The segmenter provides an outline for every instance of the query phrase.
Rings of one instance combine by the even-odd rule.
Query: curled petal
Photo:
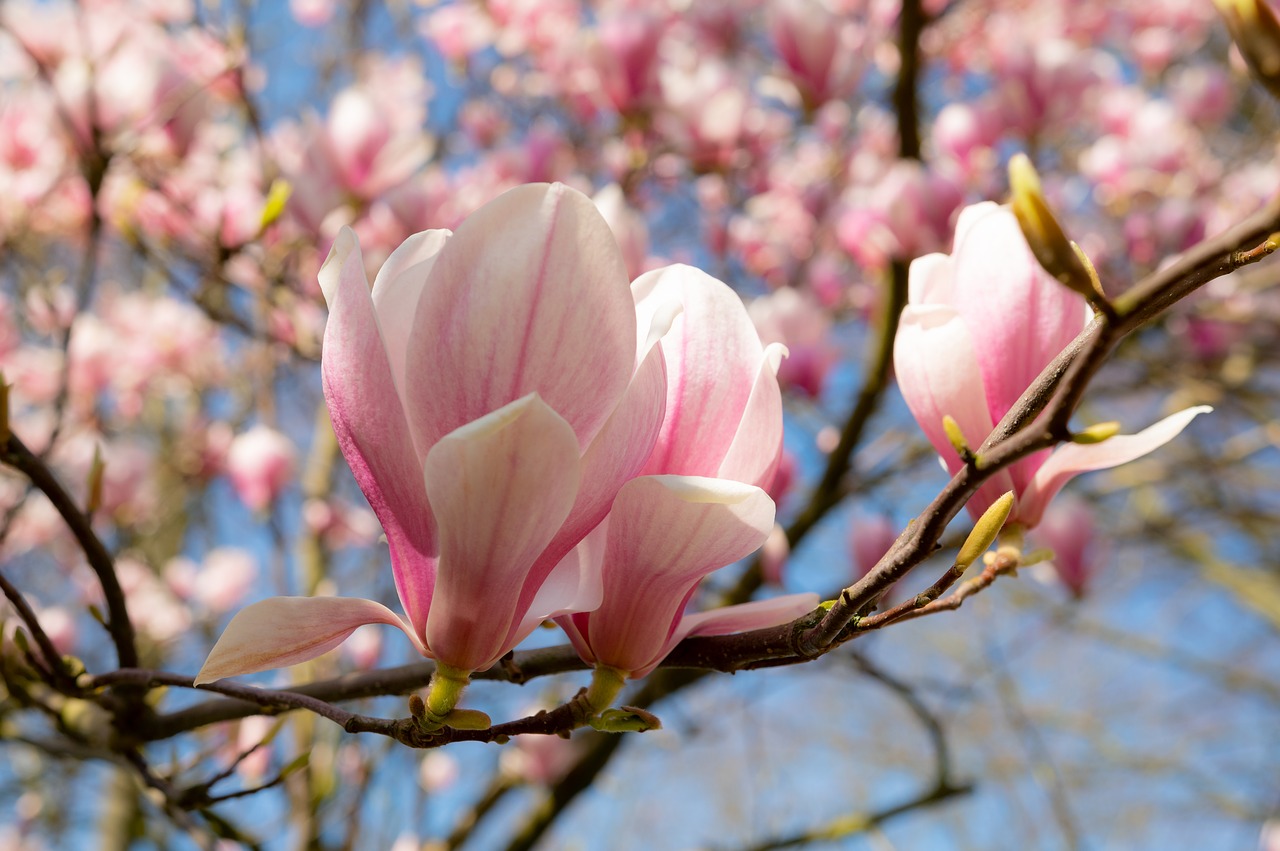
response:
[[[957,218],[953,243],[953,253],[969,235],[975,223],[984,218],[991,213],[999,209],[999,205],[993,201],[986,201],[967,206],[962,209]]]
[[[1037,525],[1050,501],[1068,481],[1081,473],[1115,467],[1145,455],[1173,439],[1199,414],[1211,412],[1212,408],[1207,406],[1197,406],[1180,411],[1133,435],[1119,435],[1096,445],[1067,444],[1056,449],[1035,475],[1028,490],[1020,497],[1015,516],[1016,521],[1029,528]]]
[[[234,616],[215,645],[195,679],[195,684],[209,683],[223,678],[293,665],[313,659],[336,647],[361,625],[385,623],[403,630],[422,651],[421,644],[403,620],[385,606],[370,600],[333,597],[275,597],[252,604]]]
[[[701,271],[688,266],[676,265],[646,273],[633,284],[641,305],[651,299],[679,299],[684,308],[662,340],[668,375],[666,418],[655,451],[645,469],[646,474],[716,475],[734,438],[756,381],[764,353],[757,331],[748,316],[739,296],[730,287]]]
[[[464,221],[438,256],[418,304],[413,327],[428,330],[410,336],[406,395],[417,446],[429,447],[446,434],[534,391],[570,424],[583,448],[600,429],[624,392],[636,365],[636,311],[619,248],[607,224],[589,198],[564,186],[539,184],[514,188],[475,212]]]
[[[954,277],[951,257],[940,253],[935,253],[922,256],[912,261],[909,270],[908,288],[909,302],[912,306],[919,307],[929,305],[950,305],[952,301],[952,290]]]
[[[531,569],[569,513],[577,492],[580,474],[578,442],[571,427],[536,394],[530,394],[443,437],[429,452],[425,466],[426,491],[438,524],[440,556],[435,592],[425,629],[430,654],[443,663],[465,671],[484,670],[514,646],[513,638],[526,614],[519,601],[527,607],[555,565],[547,565],[537,574]]]
[[[726,455],[717,472],[718,477],[740,481],[762,487],[771,485],[782,450],[783,412],[777,373],[781,360],[787,353],[786,347],[774,342],[767,347],[736,433]]]
[[[420,463],[415,452],[376,319],[358,242],[352,230],[343,228],[318,276],[330,310],[322,352],[323,386],[337,440],[355,478],[387,534],[398,593],[412,624],[421,636],[434,584],[435,530],[423,483]]]

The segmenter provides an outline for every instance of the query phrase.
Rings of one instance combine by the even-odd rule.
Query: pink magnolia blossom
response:
[[[597,39],[588,49],[587,56],[599,79],[594,81],[609,105],[623,115],[630,115],[648,108],[658,96],[657,62],[660,44],[666,28],[664,20],[656,15],[639,11],[625,11],[603,17],[597,26]]]
[[[582,740],[561,738],[557,736],[520,736],[515,739],[512,747],[504,749],[500,756],[500,770],[506,776],[529,784],[551,786],[560,780],[574,765],[582,751]],[[521,714],[531,715],[538,711],[544,711],[546,707],[528,707]]]
[[[608,518],[577,549],[583,562],[600,565],[604,600],[598,609],[558,619],[584,660],[636,678],[646,675],[687,635],[722,634],[783,623],[814,608],[817,595],[801,594],[687,615],[685,609],[703,576],[760,548],[773,528],[774,504],[762,487],[772,484],[781,454],[782,408],[776,372],[785,350],[779,343],[763,346],[738,296],[725,285],[690,267],[673,266],[646,274],[634,284],[651,298],[670,293],[684,308],[661,343],[668,369],[666,414],[657,443],[643,469],[644,475],[621,488]]]
[[[769,5],[768,26],[772,42],[790,77],[797,87],[807,108],[815,108],[830,99],[846,96],[856,83],[861,68],[860,51],[866,35],[852,20],[833,8],[836,4],[815,0],[780,0]]]
[[[960,214],[952,255],[932,254],[915,260],[910,267],[909,303],[903,313],[895,347],[894,362],[900,388],[914,417],[953,475],[964,466],[943,430],[943,417],[952,416],[971,445],[978,446],[1049,362],[1083,330],[1089,311],[1082,296],[1062,286],[1037,264],[1010,209],[989,202],[969,207]],[[1079,473],[1118,466],[1148,453],[1175,437],[1195,416],[1210,409],[1198,406],[1175,414],[1137,434],[1114,437],[1094,445],[1069,444],[1029,456],[989,478],[967,505],[976,518],[1003,493],[1013,489],[1018,497],[1012,520],[1028,528],[1038,525],[1048,503],[1067,481]]]
[[[1077,599],[1084,597],[1099,563],[1099,543],[1096,539],[1096,526],[1093,509],[1083,500],[1069,495],[1055,501],[1050,505],[1035,532],[1035,540],[1053,551],[1052,567],[1058,580]]]
[[[837,223],[837,237],[842,247],[864,266],[881,267],[893,259],[906,260],[936,250],[943,244],[953,216],[963,199],[963,191],[956,179],[950,175],[926,168],[915,160],[898,160],[869,187],[857,187],[846,194],[845,211]]]
[[[782,623],[808,612],[818,603],[818,596],[804,593],[686,615],[685,608],[701,579],[712,571],[748,555],[763,543],[773,526],[774,504],[761,489],[729,480],[682,476],[650,476],[632,480],[619,492],[610,516],[579,549],[581,559],[599,559],[604,577],[603,604],[596,610],[559,620],[585,662],[611,667],[634,679],[647,675],[686,636],[702,634],[723,634]]]
[[[783,287],[756,300],[749,306],[749,314],[759,332],[762,342],[781,343],[787,347],[789,355],[779,366],[778,379],[781,384],[815,399],[821,395],[827,374],[839,359],[839,351],[830,339],[831,318],[813,296],[791,287]]]
[[[868,516],[858,516],[850,523],[849,534],[849,543],[856,577],[862,577],[869,573],[894,544],[898,536],[898,530],[889,517],[881,513]]]
[[[205,680],[304,661],[337,645],[361,623],[385,622],[405,629],[421,651],[458,671],[487,669],[548,616],[598,606],[601,583],[574,558],[563,559],[606,514],[618,490],[647,461],[662,424],[666,386],[663,352],[656,344],[681,306],[664,296],[643,300],[629,286],[617,243],[590,199],[564,186],[531,185],[510,191],[467,218],[455,234],[432,230],[409,238],[384,264],[370,292],[357,241],[349,231],[341,232],[320,277],[331,310],[323,350],[324,387],[340,446],[387,535],[397,588],[408,622],[376,602],[341,598],[278,598],[251,605],[233,620],[200,675]]]
[[[248,507],[255,511],[265,510],[292,481],[297,466],[297,453],[292,443],[284,434],[259,423],[235,438],[229,448],[226,461],[228,475],[237,494]]]

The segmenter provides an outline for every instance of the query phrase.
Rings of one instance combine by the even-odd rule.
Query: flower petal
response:
[[[385,606],[370,600],[334,597],[275,597],[252,604],[234,616],[216,643],[195,679],[197,685],[233,676],[294,665],[317,657],[337,646],[360,626],[375,623],[389,624],[405,631],[421,652],[421,644],[403,620]]]
[[[525,612],[520,603],[527,607],[555,564],[533,571],[536,560],[559,529],[574,503],[580,476],[578,441],[571,427],[536,394],[530,394],[446,435],[429,451],[424,472],[427,493],[438,524],[440,555],[434,598],[426,626],[427,645],[435,658],[456,668],[469,671],[486,669],[508,651]]]
[[[575,617],[575,624],[584,632],[597,661],[627,671],[636,671],[657,663],[694,587],[703,576],[754,551],[763,543],[773,525],[774,504],[761,489],[734,481],[682,476],[655,476],[632,479],[619,492],[610,515],[604,562],[604,603],[589,615]]]
[[[668,379],[666,418],[659,441],[645,469],[645,473],[715,476],[737,431],[755,383],[765,351],[739,296],[730,287],[701,271],[687,266],[673,265],[647,273],[633,284],[642,302],[652,299],[680,299],[684,308],[661,343],[666,360]]]
[[[519,186],[469,215],[440,253],[418,304],[413,327],[425,330],[410,336],[406,395],[418,446],[429,447],[446,434],[534,391],[571,425],[583,449],[603,425],[625,390],[636,365],[635,308],[617,243],[594,203],[576,190],[557,184]]]
[[[1133,435],[1119,435],[1097,444],[1066,444],[1056,449],[1036,473],[1027,491],[1020,497],[1014,519],[1028,528],[1036,526],[1040,521],[1049,502],[1068,481],[1081,473],[1115,467],[1145,455],[1173,439],[1198,415],[1212,411],[1209,406],[1197,406],[1180,411]]]
[[[987,405],[968,327],[954,310],[943,306],[908,306],[902,314],[894,349],[894,365],[900,390],[912,414],[952,475],[962,469],[963,463],[947,437],[942,422],[945,415],[953,417],[972,446],[976,447],[987,437],[994,425],[987,411]],[[987,481],[969,503],[970,510],[976,517],[1012,486],[1009,474],[1002,470]]]
[[[637,475],[650,455],[661,428],[666,400],[666,376],[662,350],[656,346],[651,348],[614,413],[593,440],[582,460],[581,482],[573,507],[559,531],[538,560],[538,571],[555,565],[607,515],[620,487]],[[522,605],[528,605],[530,600],[522,600]]]
[[[950,305],[953,282],[952,260],[948,254],[932,253],[917,258],[910,263],[908,281],[909,303],[914,306],[939,305]]]
[[[969,328],[991,419],[997,423],[1044,369],[1084,328],[1090,314],[1085,298],[1056,281],[1035,259],[1010,208],[992,206],[984,214],[966,210],[965,229],[958,238],[953,258],[954,278],[952,303]]]
[[[434,524],[422,480],[421,465],[414,449],[376,319],[358,242],[352,230],[343,228],[318,276],[330,310],[324,336],[322,370],[324,392],[339,445],[356,479],[387,534],[398,594],[415,629],[421,636],[434,585],[435,545]]]
[[[601,572],[608,522],[601,523],[557,564],[538,591],[516,633],[515,643],[519,643],[546,619],[557,619],[561,624],[570,623],[565,629],[571,640],[575,640],[576,632],[571,625],[571,615],[593,611],[600,606],[603,598],[603,578]]]
[[[392,252],[379,271],[372,288],[372,297],[374,308],[396,389],[401,399],[405,398],[405,372],[409,340],[412,334],[418,300],[439,254],[451,235],[450,231],[441,229],[424,231],[411,236]],[[426,447],[419,447],[419,453],[424,456]]]
[[[750,396],[747,401],[737,431],[716,476],[764,487],[771,485],[782,450],[783,416],[782,402],[776,372],[788,349],[775,342],[766,348]]]

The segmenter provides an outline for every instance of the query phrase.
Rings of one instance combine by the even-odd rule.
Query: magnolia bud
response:
[[[85,511],[87,515],[92,516],[101,507],[105,466],[101,451],[101,446],[97,445],[95,449],[87,479],[87,488],[88,492]]]
[[[1011,206],[1029,246],[1041,266],[1060,282],[1095,303],[1101,300],[1103,296],[1087,266],[1081,259],[1081,250],[1067,238],[1044,197],[1039,177],[1029,158],[1024,154],[1018,153],[1009,161],[1009,175],[1012,192]]]
[[[271,184],[264,202],[260,223],[260,229],[264,230],[280,218],[292,193],[292,185],[286,180],[277,178]]]
[[[955,561],[957,567],[965,569],[975,561],[994,543],[1013,508],[1015,499],[1013,491],[1009,491],[992,503],[979,519],[960,550]]]
[[[973,457],[973,453],[961,428],[956,420],[950,415],[944,415],[942,422],[944,432],[952,446],[962,460],[968,461]]]
[[[1265,0],[1214,0],[1224,17],[1229,31],[1242,56],[1254,75],[1275,97],[1280,98],[1280,22]]]
[[[1088,427],[1072,435],[1072,443],[1087,445],[1101,443],[1109,439],[1119,433],[1121,425],[1118,421],[1108,421]]]

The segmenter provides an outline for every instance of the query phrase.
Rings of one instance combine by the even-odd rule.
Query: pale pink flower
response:
[[[1271,818],[1266,821],[1262,827],[1259,839],[1258,851],[1280,851],[1280,818]]]
[[[367,628],[361,628],[356,630],[349,640],[344,643],[341,651],[357,670],[368,670],[376,667],[382,650],[383,642],[383,633]]]
[[[1036,542],[1054,551],[1052,566],[1059,581],[1077,600],[1084,596],[1099,565],[1099,549],[1101,544],[1096,538],[1096,524],[1093,509],[1084,501],[1068,494],[1051,503],[1034,533]]]
[[[813,109],[831,99],[847,96],[856,83],[861,69],[860,53],[865,37],[864,31],[829,2],[821,0],[779,0],[768,6],[768,27],[771,40],[791,79],[799,90],[805,106]]]
[[[265,425],[258,424],[236,437],[231,443],[226,459],[227,471],[237,495],[253,511],[264,511],[293,481],[297,463],[297,453],[292,441],[282,433]]]
[[[630,276],[634,278],[640,275],[644,270],[649,244],[648,230],[643,215],[629,204],[620,186],[614,182],[600,189],[593,197],[594,202],[608,224],[619,244]]]
[[[1181,67],[1171,73],[1170,94],[1182,115],[1189,121],[1199,125],[1218,124],[1236,113],[1237,92],[1231,84],[1227,70],[1218,64],[1201,63]]]
[[[603,17],[597,25],[596,40],[588,51],[588,60],[596,70],[600,92],[612,108],[625,116],[650,107],[658,96],[658,49],[666,28],[664,20],[653,14],[636,11],[625,11]]]
[[[136,558],[125,556],[116,560],[117,574],[128,605],[131,620],[139,632],[156,642],[166,642],[177,638],[190,630],[192,623],[191,612],[155,574],[152,569]],[[89,600],[101,608],[103,604],[99,590],[94,587]]]
[[[37,619],[43,630],[58,652],[65,655],[74,652],[76,643],[79,633],[74,615],[63,606],[52,606],[39,610]]]
[[[443,791],[453,786],[460,777],[461,771],[457,758],[444,749],[432,749],[425,752],[420,763],[418,775],[418,782],[423,789],[431,793]],[[530,737],[519,737],[519,740]]]
[[[891,260],[907,260],[941,248],[951,228],[952,217],[963,200],[963,190],[953,176],[927,168],[916,160],[897,160],[871,187],[856,187],[845,196],[846,209],[837,222],[837,237],[841,245],[858,263],[875,268],[883,267]]]
[[[858,579],[870,572],[894,544],[898,536],[898,530],[891,520],[883,514],[875,514],[869,516],[859,515],[850,523],[849,534],[849,542],[855,575]]]
[[[765,583],[776,586],[782,586],[784,582],[784,576],[790,556],[790,545],[785,531],[782,526],[775,523],[762,547],[760,557],[760,565],[761,577]]]
[[[1082,331],[1090,311],[1083,297],[1059,284],[1035,260],[1010,209],[988,202],[966,208],[959,217],[952,255],[932,254],[915,260],[910,269],[909,303],[903,313],[895,347],[894,363],[899,385],[910,411],[953,475],[964,466],[943,430],[943,416],[952,416],[974,448],[981,443],[1048,363]],[[1210,409],[1199,406],[1179,412],[1137,434],[1118,436],[1094,445],[1069,444],[1029,456],[987,480],[967,505],[976,518],[1001,494],[1013,489],[1019,498],[1012,519],[1028,528],[1038,524],[1048,503],[1069,479],[1082,472],[1114,467],[1146,454],[1174,438],[1195,416]]]
[[[531,784],[549,786],[559,781],[575,762],[581,750],[581,739],[566,739],[555,736],[521,736],[516,738],[513,747],[504,749],[500,757],[500,769],[506,775]],[[524,714],[532,714],[542,707],[529,707]]]
[[[303,26],[310,27],[321,27],[328,23],[333,17],[335,10],[335,0],[290,0],[289,4],[290,12],[295,21]]]
[[[240,760],[236,767],[237,774],[247,784],[256,784],[264,778],[270,766],[272,746],[264,741],[270,733],[275,721],[267,716],[255,715],[244,719],[239,722],[234,743],[236,756],[258,746],[252,753]]]
[[[434,8],[428,14],[421,28],[422,35],[431,41],[444,57],[454,62],[462,62],[475,53],[491,45],[496,34],[492,21],[484,8],[472,3],[460,2]]]
[[[738,296],[727,286],[692,268],[676,266],[645,274],[634,286],[652,298],[670,293],[684,306],[662,343],[668,374],[666,414],[659,439],[640,477],[620,489],[608,518],[579,546],[577,556],[585,563],[599,565],[605,587],[600,608],[558,619],[585,662],[614,668],[635,679],[647,675],[682,639],[690,635],[727,633],[784,623],[813,608],[817,595],[796,595],[692,614],[684,612],[702,577],[757,550],[773,528],[774,504],[760,486],[772,484],[781,450],[782,412],[776,370],[785,349],[779,344],[763,346]]]
[[[195,576],[192,591],[193,597],[209,611],[219,613],[227,611],[240,603],[253,586],[259,575],[257,561],[249,551],[235,547],[218,547],[208,552]]]
[[[456,234],[431,230],[408,239],[384,264],[370,293],[358,245],[349,231],[341,232],[320,277],[331,311],[322,355],[325,391],[341,448],[386,532],[399,594],[409,622],[373,601],[335,598],[278,598],[253,605],[234,619],[200,675],[208,679],[304,661],[336,645],[362,623],[383,622],[403,627],[421,651],[458,670],[487,669],[549,615],[595,606],[599,598],[599,579],[565,556],[602,519],[619,488],[645,464],[662,425],[665,373],[662,350],[655,345],[680,305],[632,293],[614,238],[589,198],[558,185],[521,187],[496,199],[463,222]]]

